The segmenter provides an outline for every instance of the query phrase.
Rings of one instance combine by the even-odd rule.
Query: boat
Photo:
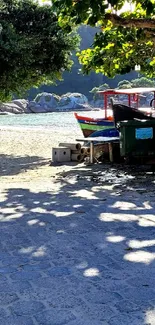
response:
[[[148,120],[155,119],[155,117],[152,116],[147,114],[147,113],[141,111],[129,106],[120,103],[114,102],[112,99],[112,106],[113,116],[115,127],[117,126],[117,123],[122,121],[129,120],[136,120],[134,119],[141,120]]]
[[[97,131],[107,130],[115,128],[114,121],[113,122],[113,117],[107,117],[106,119],[102,118],[95,118],[87,117],[79,115],[76,113],[74,113],[74,115],[76,119],[79,124],[84,136],[85,137],[89,137],[93,133]]]
[[[127,105],[123,104],[121,100],[120,105],[120,113],[117,113],[116,120],[119,121],[119,118],[126,120],[137,118],[142,119],[146,119],[147,117],[151,117],[153,111],[151,106],[154,106],[154,110],[155,108],[155,88],[149,88],[142,88],[120,89],[110,89],[103,91],[99,91],[98,93],[103,96],[104,102],[103,117],[99,118],[95,118],[79,115],[75,112],[74,115],[83,133],[84,137],[92,136],[93,132],[98,132],[104,134],[115,129],[115,125],[116,121],[114,121],[113,111],[109,100],[111,97],[117,99],[117,104],[118,106],[119,95],[126,95],[127,97],[126,101]],[[151,100],[149,107],[140,107],[139,102],[140,104],[140,99],[145,93],[150,94],[154,94],[153,98]],[[115,115],[118,108],[115,106]],[[137,114],[141,112],[143,114]]]

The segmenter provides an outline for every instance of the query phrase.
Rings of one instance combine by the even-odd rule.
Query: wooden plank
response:
[[[109,150],[109,158],[110,162],[113,162],[113,147],[112,143],[109,142],[108,144]]]
[[[108,142],[110,142],[119,141],[119,137],[88,137],[86,138],[80,138],[76,139],[76,141],[91,142],[91,141],[94,142],[105,142],[103,143]]]
[[[94,160],[94,143],[92,142],[90,142],[90,163],[93,164]]]

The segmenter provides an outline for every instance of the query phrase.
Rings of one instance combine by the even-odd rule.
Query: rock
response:
[[[15,115],[13,113],[5,112],[0,112],[0,115]]]
[[[54,94],[44,92],[39,94],[38,94],[34,100],[29,103],[28,107],[31,112],[38,113],[42,113],[55,111],[58,105],[59,100],[60,102],[60,97]]]
[[[11,102],[5,103],[1,103],[0,106],[0,112],[2,113],[6,112],[4,113],[9,113],[18,114],[25,113],[27,111],[28,101],[24,99],[19,99],[21,100],[15,100]]]
[[[38,94],[34,100],[29,102],[28,100],[22,99],[17,99],[7,103],[1,103],[0,106],[0,115],[12,114],[31,113],[42,113],[59,111],[78,110],[90,110],[93,108],[88,104],[88,100],[86,96],[82,94],[78,93],[68,93],[60,97],[55,94],[43,92],[43,93]]]
[[[22,111],[26,112],[27,111],[27,107],[29,103],[29,101],[24,99],[15,99],[17,100],[13,100],[12,103],[16,104],[18,107],[22,109]]]
[[[88,105],[88,100],[86,96],[82,94],[78,93],[68,93],[64,95],[63,94],[58,105],[58,109],[68,110],[71,109],[81,109]]]
[[[38,94],[34,100],[29,103],[28,107],[30,111],[36,113],[40,113],[58,111],[62,111],[75,110],[73,109],[80,110],[86,110],[86,109],[90,110],[91,108],[88,103],[88,100],[85,95],[77,93],[68,93],[60,97],[54,94],[47,93],[43,92],[45,93]]]
[[[57,108],[58,104],[60,100],[60,97],[55,94],[43,92],[43,93],[38,94],[34,100],[37,104],[41,105],[46,111],[50,111]]]
[[[45,113],[49,111],[49,109],[48,111],[45,106],[46,105],[42,106],[41,105],[36,103],[33,101],[31,101],[28,106],[29,111],[32,113]]]

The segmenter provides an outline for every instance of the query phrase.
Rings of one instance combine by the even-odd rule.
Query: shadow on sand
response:
[[[17,156],[0,154],[0,176],[5,176],[16,175],[24,171],[37,169],[39,167],[46,165],[49,163],[49,159],[42,158],[37,156]]]

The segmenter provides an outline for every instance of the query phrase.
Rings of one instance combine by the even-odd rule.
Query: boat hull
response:
[[[84,136],[84,137],[88,137],[89,136],[93,133],[97,131],[109,130],[115,128],[114,121],[113,122],[112,118],[106,119],[96,119],[88,117],[80,116],[76,113],[74,113],[76,119],[81,129]]]
[[[117,103],[112,100],[112,105],[113,117],[108,117],[107,119],[103,118],[94,118],[82,116],[80,116],[76,113],[74,113],[76,119],[79,124],[80,127],[84,136],[85,137],[92,136],[93,133],[96,132],[100,133],[100,131],[107,133],[112,130],[116,130],[117,124],[117,123],[121,121],[128,120],[141,119],[139,120],[145,119],[143,120],[149,119],[153,119],[155,118],[151,116],[146,113],[136,109],[129,106],[118,103]]]
[[[155,118],[151,116],[146,113],[126,105],[119,103],[115,103],[112,99],[112,107],[114,119],[114,123],[116,127],[117,125],[117,123],[126,120],[132,120],[136,119],[143,120],[150,120]]]

